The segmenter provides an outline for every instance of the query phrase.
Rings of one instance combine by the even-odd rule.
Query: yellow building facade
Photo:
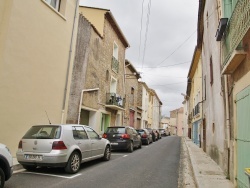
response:
[[[72,70],[76,32],[78,12],[78,1],[74,0],[59,0],[54,4],[47,0],[28,0],[24,1],[14,0],[0,0],[0,26],[1,30],[0,39],[0,137],[0,143],[6,144],[11,150],[13,156],[17,148],[20,139],[31,126],[37,124],[49,124],[49,120],[53,124],[65,123],[67,115],[67,107]]]

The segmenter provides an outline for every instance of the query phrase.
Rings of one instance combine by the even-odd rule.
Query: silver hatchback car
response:
[[[106,139],[103,138],[94,131],[91,127],[83,125],[73,125],[40,125],[32,126],[20,141],[18,146],[18,150],[16,154],[18,162],[27,170],[34,170],[37,166],[56,167],[63,167],[67,173],[74,173],[78,172],[80,167],[81,163],[96,159],[101,158],[106,161],[110,160],[111,154],[111,149],[110,142]]]

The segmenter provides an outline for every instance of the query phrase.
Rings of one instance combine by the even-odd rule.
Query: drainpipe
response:
[[[81,96],[78,110],[78,118],[77,123],[79,126],[80,122],[81,111],[82,107],[81,109],[82,105],[82,100],[83,92],[91,91],[95,91],[99,90],[99,88],[95,88],[93,89],[83,89],[81,92]]]
[[[227,77],[228,79],[227,75],[224,75],[225,85],[225,95],[226,111],[226,131],[227,141],[228,157],[228,177],[230,177],[230,128],[229,113],[229,109],[228,94],[228,84]]]
[[[126,82],[125,77],[126,70],[125,63],[126,60],[124,60],[123,66],[124,70],[123,81],[123,90],[124,94],[123,92],[125,100],[125,104],[124,108],[125,106],[125,111],[122,112],[123,116],[122,114],[122,124],[124,124],[125,119],[126,105],[127,101],[126,103],[126,88],[125,87],[126,83],[124,82]]]
[[[69,72],[71,57],[72,52],[73,40],[74,32],[75,28],[75,24],[77,16],[77,9],[79,5],[79,0],[76,0],[76,3],[74,16],[73,25],[71,37],[70,46],[69,54],[68,59],[68,63],[66,75],[65,87],[64,92],[63,102],[62,113],[61,120],[61,124],[63,123],[65,111],[66,99],[67,91],[69,76]]]
[[[94,91],[100,90],[98,89],[100,88],[95,88],[93,89],[86,89],[81,91],[81,95],[80,100],[78,112],[78,125],[80,122],[80,118],[81,110],[81,106],[82,102],[83,92]]]

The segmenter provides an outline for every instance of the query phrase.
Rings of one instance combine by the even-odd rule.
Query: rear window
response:
[[[123,133],[121,134],[125,133],[125,128],[119,127],[121,128],[117,127],[113,127],[111,128],[107,128],[106,133],[117,133],[118,134]]]
[[[59,126],[32,126],[28,131],[23,137],[23,139],[56,139],[60,138],[61,131],[61,127]]]
[[[144,130],[137,130],[138,133],[143,134],[145,133]]]

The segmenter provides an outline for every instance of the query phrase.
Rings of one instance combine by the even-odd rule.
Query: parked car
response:
[[[167,136],[166,131],[165,129],[161,128],[159,129],[158,129],[162,137],[163,136]]]
[[[8,149],[6,145],[0,143],[0,188],[3,188],[5,183],[5,181],[10,180],[8,179],[12,176],[13,170],[13,159],[9,149]]]
[[[141,140],[143,145],[144,144],[148,145],[153,142],[152,136],[147,129],[137,129],[136,131],[141,135]]]
[[[157,140],[161,139],[161,135],[159,131],[156,129],[153,130],[156,132],[157,136]]]
[[[109,140],[111,144],[111,149],[114,150],[126,150],[130,152],[133,152],[134,148],[141,148],[142,143],[140,134],[132,127],[128,126],[114,126],[112,127],[108,127],[104,134],[103,133],[103,138],[105,138]]]
[[[150,128],[146,128],[152,136],[153,143],[154,142],[158,140],[158,138],[157,133],[155,132],[156,131]]]
[[[18,150],[16,154],[18,162],[27,170],[34,170],[37,166],[56,167],[63,167],[67,173],[74,173],[78,172],[80,167],[81,163],[96,159],[101,158],[106,161],[110,160],[111,154],[111,147],[110,142],[106,139],[101,138],[91,127],[83,125],[35,125],[37,126],[32,126],[22,138],[19,143]]]

